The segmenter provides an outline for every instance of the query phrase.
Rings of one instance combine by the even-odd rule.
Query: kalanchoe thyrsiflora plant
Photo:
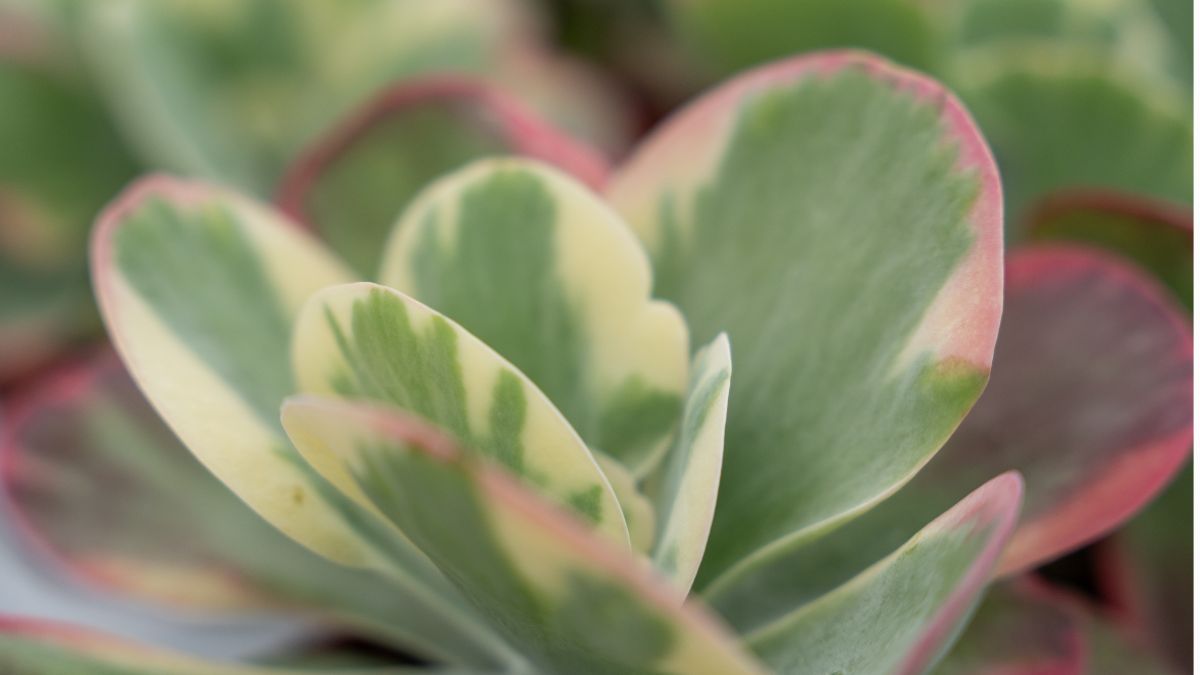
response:
[[[223,191],[159,178],[136,187],[109,211],[97,235],[95,274],[117,344],[145,391],[193,452],[260,514],[319,553],[386,573],[378,592],[400,606],[400,643],[431,659],[489,668],[535,666],[554,671],[630,670],[736,672],[757,669],[746,651],[782,672],[920,670],[940,653],[991,572],[1015,518],[1020,484],[1011,475],[996,479],[922,528],[937,512],[991,477],[960,473],[929,500],[906,488],[880,508],[911,510],[908,527],[861,539],[879,520],[868,509],[905,483],[958,423],[985,380],[1000,310],[999,190],[988,153],[962,109],[933,83],[867,57],[841,54],[809,57],[749,74],[704,99],[656,134],[608,186],[607,194],[627,224],[579,184],[542,166],[506,160],[473,165],[433,185],[406,211],[386,248],[380,285],[331,285],[350,278],[337,263],[269,211]],[[1046,511],[1069,511],[1080,499],[1046,490],[1059,501],[1022,526],[1029,545],[1006,551],[1006,568],[1021,568],[1071,545],[1037,536]],[[1049,277],[1049,287],[1072,299],[1122,275],[1093,275],[1087,259]],[[1034,288],[1070,254],[1050,250],[1010,264],[1022,289]],[[699,347],[687,377],[688,339],[683,317],[650,294],[650,268],[628,225],[647,247],[655,267],[655,294],[677,302]],[[694,602],[678,605],[689,586],[712,601],[740,635],[736,640]],[[1087,535],[1107,525],[1064,520]],[[1113,300],[1119,307],[1142,306],[1133,293]],[[710,539],[717,473],[724,474]],[[51,649],[34,638],[23,653]]]

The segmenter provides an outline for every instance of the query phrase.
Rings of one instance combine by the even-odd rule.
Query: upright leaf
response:
[[[550,126],[506,94],[475,79],[458,76],[434,76],[389,87],[299,155],[283,179],[277,198],[285,212],[311,225],[366,278],[376,275],[380,253],[393,224],[419,191],[436,178],[478,158],[498,154],[521,154],[555,164],[593,187],[602,183],[607,169],[599,155]]]
[[[420,196],[397,225],[384,261],[382,281],[441,311],[502,354],[544,391],[589,445],[621,461],[637,473],[644,473],[661,455],[677,422],[687,375],[687,329],[677,309],[665,302],[650,300],[651,270],[639,243],[618,216],[580,184],[541,165],[516,159],[481,161],[436,183]]]
[[[865,54],[834,52],[796,58],[743,75],[693,104],[655,133],[615,176],[608,194],[652,252],[656,292],[678,304],[702,342],[728,330],[739,373],[730,393],[728,452],[709,552],[697,580],[702,586],[743,559],[788,540],[811,536],[859,513],[901,486],[935,452],[970,407],[986,382],[1000,311],[1001,204],[998,177],[985,144],[960,104],[933,81]]]
[[[293,357],[299,391],[388,403],[435,424],[460,441],[502,464],[547,497],[589,521],[600,533],[627,547],[630,539],[615,494],[586,446],[550,401],[521,373],[480,340],[444,316],[393,289],[366,282],[332,287],[313,295],[298,319],[293,344]],[[333,483],[361,503],[368,501],[356,490],[350,477],[317,442],[300,442],[307,460]],[[325,431],[314,429],[317,439]]]

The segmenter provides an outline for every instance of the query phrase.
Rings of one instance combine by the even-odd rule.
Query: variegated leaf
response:
[[[385,90],[301,154],[284,177],[277,199],[285,212],[312,226],[365,277],[373,277],[378,270],[381,251],[392,225],[414,196],[435,178],[479,157],[500,154],[522,154],[555,164],[592,186],[600,186],[608,169],[599,155],[543,122],[514,99],[474,78],[441,75],[403,83]]]
[[[676,425],[687,375],[687,330],[683,319],[672,305],[650,299],[651,269],[638,241],[616,214],[578,183],[547,167],[521,159],[482,160],[437,182],[416,200],[397,226],[385,258],[382,280],[456,320],[524,372],[554,403],[589,445],[615,458],[641,475],[657,461]]]
[[[944,653],[970,615],[1015,524],[1021,501],[1021,478],[1014,472],[994,478],[920,531],[901,548],[835,590],[761,625],[742,627],[745,641],[770,667],[795,675],[834,673],[923,673]]]
[[[697,675],[760,672],[759,667],[742,653],[734,640],[694,605],[680,606],[674,593],[659,585],[623,551],[592,535],[582,521],[544,501],[491,461],[462,450],[434,428],[384,408],[307,397],[289,401],[284,408],[285,425],[300,444],[314,443],[318,453],[334,455],[368,498],[431,557],[534,664],[551,672],[646,672]]]
[[[163,424],[111,353],[103,352],[94,359],[48,374],[34,387],[13,395],[0,436],[0,478],[25,541],[80,579],[104,589],[188,611],[292,611],[315,617],[351,634],[364,635],[438,662],[500,667],[505,650],[445,619],[425,593],[413,593],[369,572],[338,565],[304,549],[262,521],[196,461]]]
[[[277,416],[281,401],[296,390],[288,353],[293,318],[306,298],[320,287],[347,279],[348,273],[312,240],[274,213],[253,202],[224,190],[157,176],[134,185],[102,214],[94,234],[92,271],[102,312],[119,353],[147,398],[192,453],[247,504],[283,532],[318,553],[344,564],[375,567],[422,602],[426,611],[486,643],[490,639],[454,589],[426,559],[384,521],[360,507],[311,469],[290,445]]]
[[[691,586],[704,554],[716,505],[725,438],[725,423],[731,375],[730,348],[728,337],[722,334],[694,356],[682,421],[673,446],[663,463],[662,476],[655,492],[658,518],[657,535],[652,557],[657,568],[685,593]]]
[[[799,57],[746,74],[694,103],[654,134],[615,176],[608,194],[652,252],[656,291],[679,305],[700,341],[728,330],[739,372],[730,394],[728,448],[712,539],[697,581],[702,586],[745,559],[787,541],[812,536],[870,507],[906,482],[950,434],[982,390],[988,373],[1001,307],[1001,201],[998,177],[987,148],[961,104],[935,82],[862,53],[831,52]]]
[[[524,374],[469,332],[446,317],[394,289],[365,282],[328,288],[312,296],[297,320],[293,344],[293,359],[299,391],[382,402],[396,406],[443,428],[455,438],[504,465],[549,498],[580,515],[605,536],[628,548],[629,536],[617,498],[586,446],[554,406]],[[355,488],[350,475],[315,441],[298,442],[310,464],[362,505],[369,501]],[[316,439],[326,432],[316,429]],[[292,429],[293,441],[299,431]]]
[[[1179,314],[1143,276],[1122,262],[1085,249],[1045,248],[1019,251],[1008,262],[1005,320],[997,347],[993,382],[948,444],[912,482],[878,506],[825,536],[774,550],[709,587],[705,595],[735,624],[816,597],[891,552],[912,533],[990,474],[1015,469],[1027,476],[1026,502],[1018,527],[1001,561],[1000,573],[1011,573],[1054,558],[1109,531],[1146,503],[1188,458],[1191,435],[1191,340]],[[756,603],[748,601],[769,587],[773,591]]]

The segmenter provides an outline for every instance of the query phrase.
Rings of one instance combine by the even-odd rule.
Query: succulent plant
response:
[[[826,52],[791,59],[742,74],[675,115],[610,176],[594,155],[474,88],[441,84],[389,95],[298,164],[280,197],[289,216],[227,188],[158,175],[135,183],[103,213],[94,232],[91,265],[102,312],[124,364],[170,429],[207,468],[259,516],[319,557],[268,530],[190,465],[128,463],[113,472],[172,508],[160,521],[116,504],[115,520],[143,519],[153,536],[113,529],[114,540],[83,537],[102,521],[78,508],[29,508],[86,502],[14,446],[5,467],[20,509],[68,562],[116,585],[193,604],[301,608],[441,666],[484,672],[924,672],[944,656],[992,578],[1027,570],[1115,527],[1161,488],[1190,454],[1191,337],[1172,300],[1146,273],[1094,249],[1060,243],[1003,253],[1002,194],[992,155],[964,108],[936,82],[862,52]],[[0,633],[0,664],[22,672],[277,672],[281,670],[205,663],[17,621]],[[406,147],[382,122],[426,103],[443,116],[449,101],[506,121],[456,162],[490,148],[527,156],[473,161],[417,191],[418,178],[389,189],[379,170]],[[46,410],[126,423],[94,427],[85,444],[170,446],[170,433],[133,417],[137,398],[110,361],[81,377],[68,375],[14,427],[20,440],[55,431]],[[982,606],[981,620],[944,667],[991,664],[1008,620],[1037,605],[1045,622],[1077,616],[1029,584],[1009,583]],[[378,283],[364,282],[300,224],[379,257]],[[1047,629],[1029,649],[1072,647],[1070,632]],[[124,413],[104,412],[88,391],[105,391]],[[139,547],[178,541],[147,565]],[[402,210],[385,242],[376,220]],[[62,456],[62,466],[80,461],[78,445]]]

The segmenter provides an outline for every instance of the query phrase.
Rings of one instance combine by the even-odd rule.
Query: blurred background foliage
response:
[[[383,88],[434,73],[470,74],[510,93],[565,131],[614,160],[674,107],[733,72],[797,52],[834,47],[869,49],[941,79],[966,102],[990,142],[1004,177],[1009,245],[1048,240],[1084,242],[1124,256],[1155,274],[1190,312],[1192,300],[1192,2],[1184,0],[0,0],[0,389],[8,401],[27,398],[54,363],[78,358],[101,340],[86,273],[86,239],[95,213],[136,174],[160,170],[213,180],[271,199],[295,160]],[[1191,652],[1191,474],[1190,469],[1151,507],[1096,547],[1051,569],[1050,575],[1079,589],[1135,642],[1187,670]],[[344,232],[329,238],[360,267],[369,268],[371,250]],[[1042,601],[1020,591],[994,602],[1003,611]],[[451,142],[421,161],[433,165],[462,150]],[[186,470],[196,474],[185,482],[208,480],[193,468],[170,465],[155,480]],[[189,496],[199,500],[230,499],[208,485]],[[447,132],[422,128],[414,137],[445,140]],[[291,555],[290,543],[272,541],[273,555]],[[114,427],[88,441],[110,445]]]

